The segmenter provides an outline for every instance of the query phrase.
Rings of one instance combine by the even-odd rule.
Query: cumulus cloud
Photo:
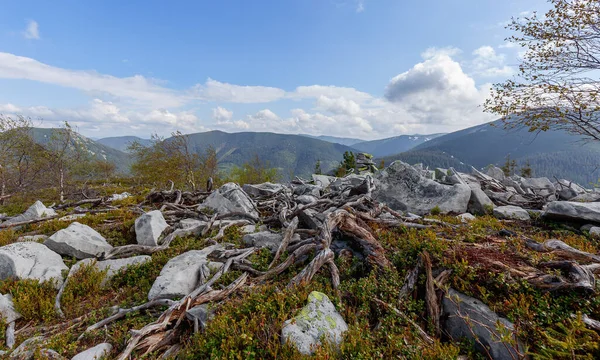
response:
[[[184,99],[173,91],[159,86],[155,82],[140,75],[122,78],[102,74],[92,71],[70,70],[47,65],[31,58],[19,56],[4,52],[0,52],[0,78],[11,79],[23,79],[58,85],[90,92],[109,94],[116,97],[132,100],[146,104],[161,107],[176,107],[184,104]]]
[[[33,20],[30,20],[24,32],[23,31],[23,36],[27,39],[32,39],[36,40],[40,39],[39,31],[39,27],[37,22]]]
[[[477,87],[474,79],[465,73],[460,64],[452,59],[447,53],[440,52],[417,64],[411,69],[392,78],[385,91],[385,98],[414,119],[423,124],[455,125],[461,127],[478,124],[486,121],[490,118],[483,114],[479,106],[483,103],[488,94],[487,86]]]
[[[214,108],[212,110],[212,118],[218,121],[227,121],[231,119],[233,115],[233,112],[224,108],[219,106],[220,107]]]
[[[322,95],[317,99],[316,104],[317,108],[330,112],[337,114],[357,115],[361,111],[360,105],[353,101],[347,99],[343,97],[335,98],[330,98],[326,96]]]
[[[354,88],[333,86],[312,85],[310,86],[299,86],[294,91],[287,94],[287,98],[298,99],[307,99],[312,98],[316,99],[322,96],[325,96],[329,98],[343,98],[360,103],[366,102],[372,100],[373,96],[367,93],[358,90]]]
[[[498,54],[492,46],[483,46],[473,51],[474,59],[472,63],[475,74],[485,77],[505,77],[513,74],[513,69],[505,64],[505,54]]]

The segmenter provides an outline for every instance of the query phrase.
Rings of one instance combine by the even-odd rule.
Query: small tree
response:
[[[314,174],[321,175],[322,173],[321,164],[320,160],[317,160],[316,164],[315,165]]]
[[[533,172],[529,160],[527,160],[525,165],[520,169],[520,175],[523,177],[527,178],[531,178],[533,174]]]
[[[19,169],[21,162],[24,161],[23,157],[31,155],[30,151],[34,148],[31,133],[31,121],[23,116],[12,117],[0,115],[0,202],[3,202],[7,195],[8,187],[11,182],[19,183],[18,179],[20,174]]]
[[[564,130],[584,137],[589,140],[600,140],[600,83],[597,78],[597,72],[600,68],[600,2],[588,0],[549,0],[554,7],[543,16],[539,16],[535,13],[529,17],[514,19],[507,27],[518,34],[507,39],[521,46],[525,50],[517,78],[494,85],[491,98],[485,102],[484,110],[502,116],[505,128],[526,127],[531,131],[544,131],[554,129]]]
[[[504,173],[505,176],[510,176],[514,174],[517,167],[517,165],[516,160],[510,158],[510,154],[506,156],[506,160],[504,164],[501,168]]]
[[[246,184],[256,184],[266,182],[276,182],[280,177],[276,168],[269,168],[269,164],[262,161],[257,154],[251,160],[245,163],[240,167],[234,166],[231,170],[229,176],[231,181],[235,182],[241,185]]]

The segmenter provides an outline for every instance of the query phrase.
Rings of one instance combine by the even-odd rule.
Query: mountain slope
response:
[[[407,151],[419,145],[443,135],[445,134],[417,135],[404,135],[377,140],[360,142],[352,145],[352,147],[362,152],[369,153],[377,157],[382,157]]]
[[[212,146],[216,149],[221,169],[226,169],[234,165],[240,165],[251,160],[257,154],[263,161],[268,162],[270,167],[274,167],[279,169],[284,178],[288,178],[292,175],[307,177],[313,172],[317,161],[321,161],[321,167],[324,172],[330,171],[339,164],[345,151],[354,151],[351,147],[298,135],[285,135],[281,134],[253,132],[227,133],[220,131],[212,131],[208,132],[188,134],[191,146],[196,152],[203,153],[208,146]]]
[[[129,146],[135,141],[139,143],[144,146],[148,146],[151,144],[151,140],[147,139],[143,139],[135,136],[123,136],[119,137],[112,137],[102,138],[95,141],[101,144],[123,152],[127,152]]]
[[[600,163],[600,144],[582,142],[580,138],[561,131],[550,131],[537,134],[529,132],[525,129],[503,130],[501,122],[496,122],[480,125],[438,137],[415,147],[408,153],[413,153],[413,157],[419,153],[444,153],[466,164],[481,168],[490,164],[501,165],[505,162],[507,155],[516,160],[519,166],[524,166],[528,160],[533,170],[534,176],[540,176],[568,178],[585,185],[598,180],[599,172],[595,169]],[[399,154],[388,158],[388,160],[408,156]]]
[[[329,136],[324,135],[316,136],[304,134],[300,134],[300,136],[304,136],[307,137],[321,140],[332,143],[335,143],[343,145],[350,146],[357,143],[364,142],[364,140],[352,138],[348,138]]]
[[[97,159],[108,161],[115,164],[119,173],[128,173],[131,162],[131,158],[128,154],[113,148],[104,145],[98,142],[92,140],[80,134],[75,133],[74,141],[83,144],[88,153]],[[43,145],[49,142],[55,129],[47,128],[33,128],[32,131],[33,140],[39,144]]]

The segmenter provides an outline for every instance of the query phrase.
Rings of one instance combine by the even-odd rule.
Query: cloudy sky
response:
[[[300,0],[154,1],[4,0],[0,6],[0,113],[6,115],[18,114],[31,117],[38,125],[49,127],[67,120],[85,135],[93,137],[132,135],[147,137],[152,133],[166,135],[175,130],[191,133],[217,129],[230,132],[263,131],[376,139],[403,134],[449,132],[495,119],[482,111],[481,105],[489,92],[490,84],[512,76],[518,63],[519,49],[503,41],[510,34],[503,28],[507,21],[535,10],[544,11],[548,5],[544,0],[442,0],[416,1],[386,0]]]

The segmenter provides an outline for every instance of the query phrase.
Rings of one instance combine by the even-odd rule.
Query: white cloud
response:
[[[440,55],[445,55],[450,57],[458,55],[463,51],[455,47],[446,47],[440,48],[434,47],[430,47],[423,52],[421,53],[421,57],[426,60],[429,59],[433,58]]]
[[[28,23],[26,30],[23,32],[23,36],[27,39],[34,39],[36,40],[40,39],[39,31],[39,27],[37,22],[31,19]]]
[[[212,118],[218,121],[226,121],[231,119],[233,115],[233,112],[224,108],[219,106],[220,107],[214,108],[212,110]]]
[[[398,112],[410,115],[409,121],[415,121],[421,124],[453,126],[459,128],[479,124],[490,120],[489,116],[483,114],[480,106],[488,94],[487,86],[478,88],[473,78],[465,74],[460,64],[445,53],[439,53],[417,64],[411,69],[392,78],[385,91],[385,98],[396,106],[386,110],[389,112]]]
[[[356,12],[359,13],[360,13],[364,11],[365,9],[364,5],[364,1],[360,0],[357,1]]]
[[[287,98],[298,99],[306,99],[313,98],[317,99],[322,96],[325,96],[329,98],[343,98],[360,103],[366,102],[372,100],[373,96],[367,93],[359,91],[354,88],[332,86],[312,85],[310,86],[299,86],[294,91],[287,94]]]
[[[472,64],[474,73],[483,77],[504,77],[512,75],[515,71],[509,66],[505,65],[505,54],[498,54],[492,46],[483,46],[473,51],[474,58]]]
[[[58,85],[90,92],[109,94],[116,97],[131,100],[158,107],[175,107],[184,104],[184,98],[173,91],[158,85],[153,81],[140,75],[123,78],[100,74],[93,71],[69,70],[51,66],[27,57],[23,57],[0,51],[0,78],[11,79],[23,79]]]
[[[326,96],[322,95],[317,98],[316,105],[319,109],[337,114],[357,115],[361,109],[360,105],[355,102],[351,100],[348,100],[343,97],[335,98],[330,98]]]
[[[262,86],[243,86],[220,82],[209,78],[204,84],[199,84],[195,86],[193,92],[195,97],[202,100],[211,101],[218,101],[230,103],[265,103],[279,100],[285,96],[285,91],[278,88]]]

